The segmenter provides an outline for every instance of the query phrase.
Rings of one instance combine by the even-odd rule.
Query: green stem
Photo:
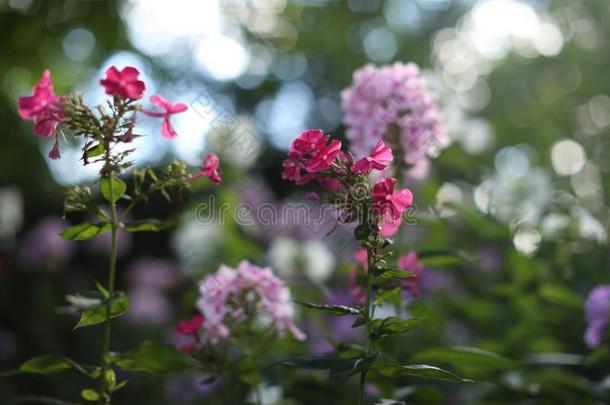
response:
[[[371,322],[372,318],[371,303],[372,292],[370,272],[375,263],[374,252],[374,248],[367,248],[367,261],[366,284],[366,291],[365,314],[364,313],[365,321],[365,326],[366,330],[365,341],[366,352],[367,356],[370,355],[371,343]],[[367,371],[366,369],[361,372],[359,386],[358,405],[362,405],[364,397],[364,391]]]
[[[110,400],[105,398],[106,384],[105,374],[109,367],[106,358],[110,349],[111,333],[111,310],[112,298],[114,294],[116,270],[117,255],[118,223],[116,207],[116,203],[111,203],[111,251],[108,280],[108,290],[109,296],[107,303],[106,319],[104,325],[104,330],[101,362],[102,366],[101,380],[99,393],[100,395],[100,403],[107,404]],[[114,201],[112,181],[111,179],[110,194],[110,199]]]

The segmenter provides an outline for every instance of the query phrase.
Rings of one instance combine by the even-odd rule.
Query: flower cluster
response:
[[[398,165],[403,163],[410,168],[413,175],[426,173],[428,163],[427,157],[435,155],[448,144],[448,138],[441,123],[439,111],[434,96],[427,90],[425,80],[414,63],[405,64],[398,62],[392,65],[378,68],[372,65],[368,65],[354,72],[352,85],[342,92],[342,106],[344,113],[344,122],[347,128],[346,136],[351,142],[351,150],[358,157],[366,156],[377,141],[383,139],[399,152],[401,157]]]
[[[584,336],[585,342],[589,348],[594,348],[600,345],[604,336],[604,332],[610,321],[610,285],[601,285],[594,288],[589,294],[585,306],[586,315],[588,323],[589,324]]]
[[[283,336],[287,332],[292,333],[297,339],[301,340],[305,338],[304,334],[294,323],[294,310],[292,305],[290,291],[283,281],[276,277],[270,268],[261,268],[243,260],[235,269],[224,265],[219,268],[217,272],[206,277],[199,285],[200,295],[196,305],[201,315],[180,323],[178,327],[178,332],[184,335],[189,335],[195,337],[195,343],[210,344],[215,344],[230,337],[231,333],[231,325],[235,323],[260,322],[273,329],[278,336]]]
[[[136,116],[136,112],[141,111],[150,116],[162,118],[161,136],[171,140],[178,135],[170,123],[170,116],[187,110],[187,105],[182,103],[173,104],[159,95],[153,95],[150,99],[151,103],[162,109],[162,112],[146,110],[132,103],[141,99],[146,89],[145,83],[138,78],[140,73],[136,68],[128,66],[120,70],[114,65],[106,70],[106,77],[99,81],[107,95],[113,96],[113,103],[109,103],[113,111],[110,115],[97,118],[78,96],[58,96],[54,92],[50,71],[45,70],[41,78],[33,89],[31,96],[20,97],[18,101],[18,110],[21,118],[35,122],[34,133],[40,137],[49,137],[55,134],[55,142],[48,156],[52,159],[59,159],[61,156],[59,148],[59,133],[61,124],[76,135],[86,134],[93,138],[92,142],[87,142],[83,159],[86,164],[91,153],[87,154],[97,146],[96,142],[104,137],[113,142],[132,142]]]
[[[380,225],[381,236],[388,237],[395,233],[400,224],[401,215],[411,204],[413,199],[411,191],[407,189],[395,190],[396,178],[381,178],[371,189],[368,175],[374,170],[384,171],[392,160],[392,151],[382,140],[378,140],[371,153],[356,161],[351,153],[341,151],[341,142],[332,139],[321,130],[310,130],[300,134],[290,145],[287,158],[283,163],[283,178],[293,181],[299,186],[314,180],[322,187],[331,192],[329,201],[340,206],[345,222],[369,222],[373,225]]]

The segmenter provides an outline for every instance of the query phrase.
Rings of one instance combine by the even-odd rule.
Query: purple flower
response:
[[[203,374],[205,375],[193,376],[179,376],[173,379],[168,386],[167,391],[167,395],[172,398],[173,402],[180,403],[191,403],[196,402],[199,398],[209,396],[211,395],[221,387],[222,383],[221,379],[217,376],[210,374]]]
[[[411,168],[410,174],[421,178],[426,174],[428,165],[427,157],[436,155],[450,142],[441,122],[439,112],[434,95],[427,90],[425,80],[414,63],[405,64],[398,62],[392,65],[378,68],[372,65],[367,65],[354,72],[352,85],[342,92],[342,106],[344,113],[344,122],[347,128],[346,137],[351,141],[350,148],[357,158],[363,158],[373,149],[379,140],[383,140],[396,151],[399,151],[401,161]]]
[[[245,320],[247,315],[243,310],[250,307],[257,319],[267,319],[274,328],[277,335],[281,337],[287,332],[291,333],[298,339],[302,340],[306,337],[296,326],[293,321],[294,309],[291,300],[290,291],[283,281],[276,277],[269,268],[263,268],[253,265],[247,261],[242,261],[235,269],[222,265],[217,272],[208,276],[199,283],[200,297],[197,302],[197,307],[205,319],[202,328],[202,341],[213,344],[228,337],[231,333],[225,320],[232,319],[239,322]]]
[[[179,283],[181,274],[175,264],[169,261],[152,257],[143,257],[133,262],[129,267],[127,271],[127,277],[130,283],[134,286],[162,289],[170,289],[174,287]]]
[[[585,309],[587,320],[589,324],[584,336],[585,342],[589,348],[594,348],[600,345],[604,334],[604,331],[609,322],[610,310],[610,285],[599,285],[592,290],[589,294],[585,305]]]
[[[126,315],[127,318],[135,322],[142,323],[147,323],[158,324],[167,322],[172,319],[173,313],[171,305],[168,299],[159,290],[142,287],[138,287],[128,291],[127,295],[130,301],[130,308]]]
[[[29,265],[34,267],[43,266],[51,267],[57,264],[65,263],[74,252],[75,244],[64,240],[58,235],[67,227],[67,223],[58,217],[50,216],[42,219],[32,228],[25,234],[21,242],[20,253],[21,258]]]

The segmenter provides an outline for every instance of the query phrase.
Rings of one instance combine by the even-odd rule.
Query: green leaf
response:
[[[423,265],[432,266],[443,266],[456,264],[464,262],[475,262],[474,258],[465,252],[458,249],[434,249],[432,250],[427,250],[418,252],[418,259]]]
[[[340,382],[348,378],[353,375],[360,373],[363,371],[370,369],[376,358],[378,354],[373,355],[364,357],[365,358],[352,358],[353,362],[350,364],[346,363],[338,367],[332,367],[329,371],[329,376],[332,382]]]
[[[99,305],[84,309],[81,313],[80,320],[74,329],[82,327],[96,325],[105,322],[107,317],[107,301],[106,301]],[[110,319],[112,319],[122,315],[129,309],[130,305],[128,298],[124,293],[118,292],[110,301]]]
[[[297,357],[283,360],[275,364],[292,366],[303,369],[324,370],[329,370],[329,375],[332,381],[340,381],[371,367],[378,354],[361,358],[349,358],[334,356],[315,355],[311,356],[310,355]]]
[[[415,276],[412,272],[402,270],[394,269],[383,269],[383,271],[372,275],[376,278],[382,280],[388,280],[397,278],[400,279],[409,278]]]
[[[124,387],[128,382],[128,380],[124,380],[116,384],[114,388],[110,390],[111,393],[115,392]]]
[[[366,324],[366,320],[364,317],[360,316],[361,317],[358,317],[352,326],[352,328],[354,328],[365,325]]]
[[[171,373],[191,368],[194,366],[193,362],[183,353],[171,346],[165,344],[145,341],[136,349],[113,360],[114,363],[124,371],[136,371],[160,374],[164,374]]]
[[[130,222],[122,224],[122,228],[129,232],[158,232],[166,229],[174,225],[174,223],[166,221],[165,222],[155,219],[146,219]]]
[[[336,316],[351,315],[357,315],[361,312],[359,309],[346,306],[338,305],[333,305],[315,304],[303,301],[297,300],[293,301],[298,304],[307,308],[320,310]]]
[[[375,297],[374,304],[375,306],[379,305],[384,302],[388,302],[397,305],[401,302],[401,297],[400,295],[401,291],[401,287],[397,287],[390,290],[387,290],[379,294]]]
[[[115,388],[116,384],[116,376],[114,370],[110,368],[107,368],[105,372],[105,376],[106,384],[107,388],[111,391]]]
[[[67,240],[87,240],[103,234],[111,230],[111,225],[106,222],[95,224],[85,222],[80,224],[66,228],[64,231],[59,234],[62,239]]]
[[[466,382],[472,382],[471,380],[463,379],[455,374],[437,367],[422,364],[410,365],[402,365],[395,362],[383,359],[375,362],[372,368],[380,374],[386,377],[396,377],[405,376],[426,378],[440,380]]]
[[[64,357],[52,355],[42,355],[28,360],[19,367],[18,371],[23,373],[42,374],[51,374],[60,372],[72,368],[71,363]]]
[[[88,159],[89,158],[90,158],[102,155],[104,152],[104,146],[102,143],[98,143],[98,144],[91,147],[85,152]]]
[[[127,188],[126,184],[121,180],[113,176],[109,176],[107,177],[103,177],[100,181],[100,187],[103,195],[107,201],[113,204],[121,198],[125,192]]]
[[[457,346],[447,347],[433,348],[422,351],[415,354],[412,359],[418,362],[442,362],[463,370],[488,370],[510,368],[516,366],[515,362],[501,355],[482,349],[471,347]]]
[[[81,394],[82,398],[88,401],[98,401],[100,398],[99,393],[92,389],[82,389]]]
[[[422,323],[423,319],[407,319],[407,320],[396,317],[390,317],[383,319],[374,319],[371,325],[372,327],[371,332],[372,336],[381,337],[394,334],[399,334],[407,332],[416,328]]]
[[[580,310],[583,305],[582,298],[568,289],[558,285],[550,284],[545,284],[540,288],[539,293],[541,298],[553,304],[559,305],[563,307],[571,308]]]

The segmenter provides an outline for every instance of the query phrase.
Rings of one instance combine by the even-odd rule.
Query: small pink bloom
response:
[[[195,315],[190,319],[180,321],[177,326],[176,329],[177,332],[183,335],[195,335],[204,322],[204,317],[200,315]]]
[[[221,183],[222,179],[221,172],[218,170],[219,166],[219,160],[218,156],[214,153],[209,153],[204,156],[203,164],[198,173],[190,177],[190,180],[194,180],[203,177],[207,177],[213,182],[217,184]]]
[[[18,101],[18,109],[20,116],[24,119],[33,121],[35,125],[34,131],[35,135],[42,137],[50,137],[54,132],[56,127],[63,119],[63,113],[60,106],[62,98],[54,93],[53,86],[49,70],[45,70],[42,75],[39,81],[33,89],[33,94],[30,96],[20,97]]]
[[[386,146],[384,142],[380,140],[377,144],[369,157],[365,157],[357,161],[351,168],[352,172],[357,173],[369,173],[372,169],[381,170],[385,170],[393,159],[392,151],[390,147]]]
[[[164,138],[169,139],[174,139],[177,135],[177,134],[171,124],[170,119],[171,115],[186,111],[189,107],[183,103],[178,103],[174,104],[159,95],[153,95],[150,99],[151,102],[158,107],[165,111],[161,112],[147,110],[143,110],[144,113],[153,117],[163,118],[162,128],[161,133]]]
[[[310,173],[316,173],[328,169],[331,165],[333,160],[340,154],[341,142],[336,140],[332,140],[329,145],[319,148],[315,153],[314,157],[310,159],[305,162],[305,166],[306,170]]]
[[[412,294],[413,298],[418,298],[421,296],[420,283],[424,268],[419,260],[416,252],[412,251],[407,254],[400,257],[398,261],[398,268],[402,270],[408,271],[414,274],[414,276],[403,280],[403,287]]]
[[[100,80],[101,85],[105,88],[105,93],[109,95],[117,95],[124,99],[137,99],[141,98],[145,90],[145,82],[138,80],[139,72],[135,67],[128,66],[119,71],[115,66],[112,66],[106,70],[106,78]]]
[[[340,190],[344,187],[343,186],[339,180],[337,178],[333,177],[321,177],[317,179],[318,184],[323,188],[330,191],[336,191]]]
[[[407,207],[411,205],[413,198],[411,191],[407,189],[401,189],[394,192],[394,187],[396,183],[396,179],[392,178],[384,178],[374,185],[372,194],[373,200],[373,209],[379,214],[384,216],[388,215],[395,220],[400,219],[401,215]]]
[[[61,155],[60,153],[59,146],[58,138],[56,136],[56,139],[52,148],[48,155],[49,158],[53,160],[55,160],[60,159]]]

